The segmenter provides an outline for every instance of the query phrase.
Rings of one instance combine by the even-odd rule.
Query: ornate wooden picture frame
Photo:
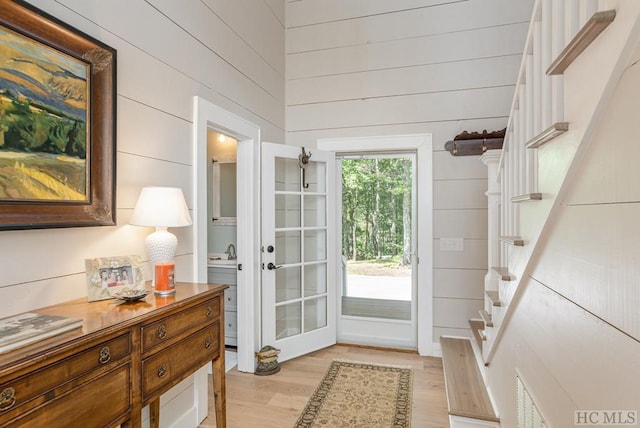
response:
[[[115,225],[116,80],[116,50],[22,1],[0,0],[0,230],[111,225]]]

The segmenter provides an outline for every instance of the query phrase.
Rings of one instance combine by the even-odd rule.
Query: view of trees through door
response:
[[[411,320],[412,280],[412,223],[414,154],[378,154],[372,155],[342,156],[341,164],[342,176],[342,231],[343,281],[342,315],[407,320]]]

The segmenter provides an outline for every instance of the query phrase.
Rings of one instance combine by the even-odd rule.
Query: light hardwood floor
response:
[[[412,367],[414,373],[412,427],[417,428],[448,427],[448,414],[441,358],[422,357],[410,352],[400,352],[343,345],[337,345],[282,363],[281,373],[264,377],[238,372],[235,368],[228,372],[226,381],[227,393],[227,428],[291,428],[327,370],[332,360],[337,359]],[[213,401],[210,390],[209,407],[209,417],[202,422],[201,428],[215,428]]]

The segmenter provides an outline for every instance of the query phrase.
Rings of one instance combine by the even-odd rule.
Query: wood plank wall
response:
[[[482,306],[483,279],[487,268],[486,168],[477,157],[454,158],[444,150],[444,143],[462,131],[496,130],[505,127],[534,1],[486,0],[407,0],[390,2],[385,0],[298,0],[286,2],[286,67],[286,143],[313,147],[318,138],[332,138],[429,133],[433,135],[434,223],[434,341],[443,334],[470,335],[467,322]],[[439,251],[440,237],[463,237],[465,246],[464,253]]]
[[[284,140],[284,2],[277,0],[190,0],[177,2],[172,0],[38,0],[31,3],[50,14],[117,49],[118,53],[117,98],[117,227],[104,227],[0,232],[0,300],[11,303],[0,306],[0,317],[86,295],[84,258],[144,253],[144,238],[152,230],[126,225],[141,188],[147,185],[179,186],[184,190],[188,205],[192,207],[192,113],[193,97],[198,95],[260,126],[265,139],[280,141]],[[172,230],[179,238],[177,277],[182,280],[190,280],[192,271],[192,229],[188,227]]]

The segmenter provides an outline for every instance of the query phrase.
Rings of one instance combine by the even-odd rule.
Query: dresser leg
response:
[[[223,356],[220,356],[212,361],[212,369],[213,387],[216,418],[216,428],[226,428],[226,392],[225,369],[225,360]],[[221,354],[224,355],[224,347]]]
[[[150,428],[159,428],[159,418],[160,406],[160,402],[159,398],[150,403],[149,405],[150,415]]]

